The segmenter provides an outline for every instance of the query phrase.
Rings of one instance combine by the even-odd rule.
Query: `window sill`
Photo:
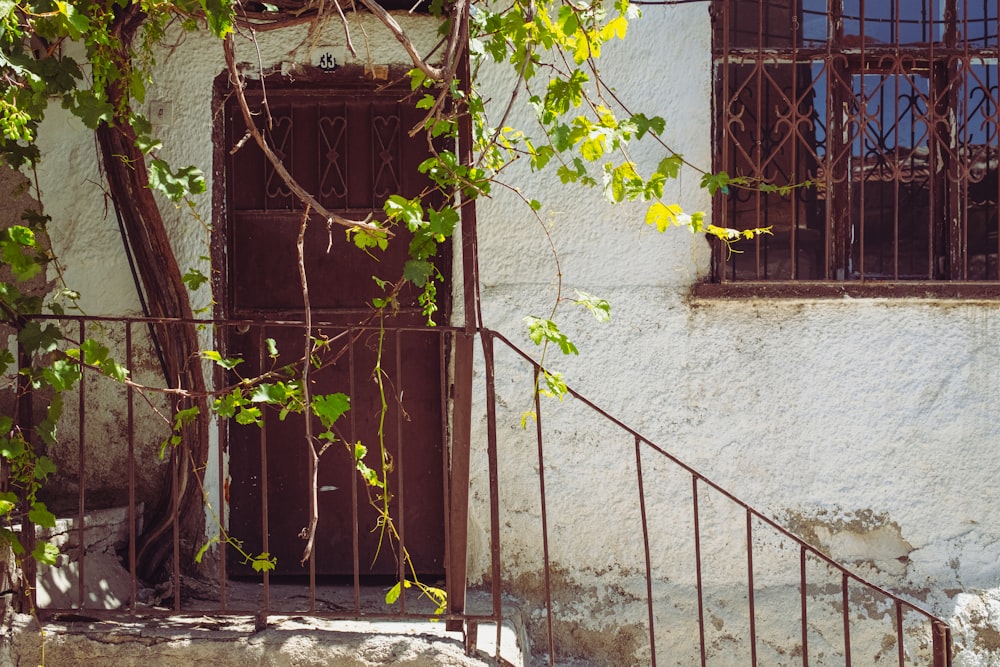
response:
[[[721,283],[698,283],[693,286],[690,295],[694,299],[718,300],[723,299],[805,299],[809,300],[854,298],[863,299],[981,300],[1000,301],[1000,282],[983,282],[879,281],[859,282],[790,281],[774,282],[741,281]]]

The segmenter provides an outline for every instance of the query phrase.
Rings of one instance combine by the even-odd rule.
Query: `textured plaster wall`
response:
[[[486,323],[529,349],[522,316],[547,314],[556,295],[555,272],[544,234],[550,235],[560,257],[564,297],[579,288],[612,301],[612,323],[598,325],[583,310],[564,305],[556,319],[579,347],[579,358],[550,353],[549,363],[583,394],[704,474],[879,584],[905,594],[947,618],[958,614],[959,664],[995,664],[1000,658],[995,638],[1000,522],[995,511],[1000,425],[996,407],[1000,378],[997,356],[1000,309],[995,302],[848,299],[800,301],[692,300],[687,290],[708,271],[708,245],[703,239],[675,229],[661,236],[643,225],[641,207],[609,208],[597,193],[567,193],[560,183],[522,170],[516,177],[526,197],[542,200],[545,229],[502,194],[480,205],[480,258]],[[555,635],[566,647],[586,647],[613,665],[645,655],[646,597],[632,438],[587,416],[576,401],[542,403],[550,558],[556,569],[554,619],[575,619],[603,632],[600,641],[556,622]],[[699,167],[711,165],[710,24],[704,5],[644,8],[644,18],[631,26],[628,46],[606,49],[604,71],[625,103],[666,117],[665,142]],[[690,478],[651,456],[643,456],[655,598],[673,600],[657,608],[657,653],[670,664],[691,664],[696,658],[696,604],[685,585],[694,581]],[[541,600],[538,487],[534,424],[521,432],[519,415],[530,407],[530,372],[519,366],[516,382],[502,376],[515,362],[500,355],[500,476],[521,477],[501,487],[505,558],[523,591]],[[707,643],[716,659],[747,648],[745,517],[703,493],[702,535],[709,620]],[[795,659],[797,617],[798,550],[759,532],[755,538],[756,602],[772,612],[757,624],[767,665]],[[834,596],[812,606],[810,652],[813,662],[836,664],[843,652]],[[872,602],[863,614],[879,622],[851,631],[856,660],[869,664],[896,651],[884,604]],[[674,196],[687,210],[710,209],[696,173],[685,171]],[[810,580],[829,593],[839,591],[839,578],[810,565]],[[481,544],[479,563],[487,573],[488,544]],[[480,421],[473,441],[485,438],[485,421]],[[917,656],[924,637],[905,648]],[[769,625],[784,619],[784,631]]]
[[[1000,531],[993,476],[1000,465],[996,401],[1000,388],[997,352],[1000,312],[994,302],[837,299],[804,301],[692,300],[688,288],[708,273],[707,241],[680,229],[660,234],[643,225],[642,206],[609,207],[598,192],[568,190],[551,175],[534,175],[516,165],[506,178],[543,203],[541,224],[513,196],[499,189],[478,207],[484,324],[529,348],[522,317],[548,314],[557,295],[553,242],[563,275],[563,297],[579,288],[612,301],[613,322],[599,325],[583,311],[564,304],[556,319],[581,350],[579,357],[550,356],[549,363],[583,394],[705,475],[878,582],[956,620],[961,665],[994,665],[1000,656],[995,628],[1000,610],[997,553]],[[636,484],[635,444],[630,436],[592,416],[578,400],[542,402],[554,633],[562,649],[609,665],[648,661],[644,540]],[[705,5],[651,6],[630,29],[629,44],[606,48],[605,74],[628,105],[667,118],[664,141],[697,166],[711,166],[710,25]],[[53,243],[65,262],[67,282],[80,287],[89,313],[136,313],[134,293],[100,186],[92,181],[67,189],[67,174],[96,173],[95,146],[88,132],[55,109],[43,129],[47,159],[39,173],[47,212],[58,221]],[[515,592],[531,602],[536,640],[545,636],[535,422],[521,429],[521,414],[531,408],[531,372],[511,354],[498,351],[498,406],[504,573]],[[645,449],[643,464],[659,664],[691,664],[697,649],[691,476]],[[174,165],[197,164],[211,177],[212,81],[224,69],[219,44],[188,37],[163,57],[148,99],[171,102],[172,116],[156,128]],[[720,664],[747,647],[745,515],[701,488],[708,650]],[[753,538],[763,664],[798,662],[798,548],[761,530]],[[810,562],[810,651],[813,664],[842,661],[837,576]],[[484,417],[476,416],[473,428],[474,446],[470,562],[474,577],[490,578]],[[857,616],[875,620],[852,632],[856,664],[870,664],[895,654],[890,607],[858,591]],[[208,233],[186,210],[165,203],[182,267],[204,266]],[[304,50],[288,55],[304,33],[264,34],[261,59],[295,74],[291,62],[311,59]],[[685,170],[666,196],[692,211],[711,207],[696,172]],[[369,22],[366,28],[376,64],[401,61],[396,42]],[[501,102],[510,99],[503,74],[485,71],[484,96]],[[926,637],[908,621],[907,653],[926,655]],[[646,169],[663,154],[652,147],[633,150]],[[204,222],[213,219],[207,195],[194,209]],[[477,407],[482,408],[482,362],[477,366]],[[256,63],[256,55],[244,46],[238,58]]]

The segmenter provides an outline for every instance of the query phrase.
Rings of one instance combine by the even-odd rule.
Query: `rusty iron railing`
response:
[[[636,658],[653,665],[691,652],[689,664],[708,664],[728,641],[751,664],[769,664],[763,653],[774,646],[773,598],[794,590],[798,629],[779,640],[804,667],[818,661],[815,642],[837,652],[844,664],[869,664],[868,642],[874,634],[885,661],[948,667],[953,650],[948,623],[845,567],[573,390],[564,402],[543,398],[533,391],[541,366],[499,333],[481,329],[480,386],[474,390],[485,433],[473,447],[472,477],[453,474],[448,446],[441,446],[438,461],[420,463],[406,448],[411,407],[405,345],[396,344],[384,366],[391,370],[392,397],[405,408],[392,413],[399,538],[395,553],[419,541],[425,518],[407,512],[419,488],[403,484],[436,466],[442,484],[436,520],[443,526],[442,560],[426,576],[442,575],[452,603],[441,617],[463,630],[470,651],[481,623],[496,623],[499,642],[506,593],[522,600],[537,649],[553,664],[587,649],[576,643],[585,629],[575,604],[599,614],[616,604],[615,615],[644,628],[629,645]],[[86,368],[74,403],[78,422],[64,447],[76,446],[72,456],[56,451],[65,468],[53,506],[74,496],[62,510],[73,517],[77,545],[74,601],[39,608],[42,619],[71,614],[103,619],[252,614],[260,626],[273,616],[306,615],[329,619],[428,619],[434,608],[416,589],[404,589],[396,602],[386,602],[384,592],[395,581],[413,578],[396,560],[387,573],[375,575],[364,550],[366,489],[352,468],[348,508],[320,506],[320,538],[307,566],[257,574],[245,566],[232,548],[217,550],[215,560],[197,568],[179,561],[181,551],[175,526],[167,581],[156,589],[135,576],[142,537],[140,509],[156,503],[144,471],[169,428],[156,413],[169,414],[169,401],[155,395],[142,396],[139,384],[152,383],[159,368],[149,353],[145,319],[66,317],[58,319],[67,338],[99,336],[111,342],[111,354],[131,366],[134,384],[99,391],[95,369]],[[127,536],[119,550],[130,577],[129,591],[117,609],[104,609],[87,578],[86,534],[90,510],[111,498],[127,506]],[[267,450],[285,446],[286,431],[268,432],[267,424],[255,434],[259,454],[247,469],[259,501],[258,545],[236,533],[247,551],[279,553],[279,561],[300,552],[299,540],[289,549],[273,543],[281,522],[302,525],[301,505],[273,514],[275,476]],[[213,460],[208,462],[206,498],[211,509],[207,534],[218,528],[211,517],[230,517],[234,444],[229,420],[218,420]],[[441,443],[449,438],[449,358],[462,329],[389,327],[380,332],[398,341],[413,335],[437,355]],[[378,330],[318,322],[314,330],[346,344],[337,362],[350,371],[340,377],[356,397],[371,377],[371,367],[356,367]],[[616,555],[611,566],[625,575],[616,593],[580,594],[570,559],[576,554],[599,554],[604,550],[631,555],[632,563]],[[197,326],[220,341],[237,331],[262,350],[271,331],[302,332],[302,322],[157,321],[158,325]],[[449,561],[457,552],[449,541],[470,519],[483,527],[489,549],[469,552],[469,580],[455,581]],[[349,514],[347,566],[323,564],[324,549],[333,549],[329,513]],[[719,634],[725,609],[735,609],[734,600],[746,605],[737,615],[748,622],[742,631]],[[587,481],[604,474],[613,503],[588,492]],[[471,507],[454,507],[450,488],[471,484]],[[584,524],[600,525],[611,544],[589,544]],[[509,406],[528,398],[529,428],[523,429]],[[581,448],[604,458],[608,469],[595,471],[592,462],[573,459]],[[107,486],[110,477],[93,468],[97,460],[115,465],[117,490]],[[465,603],[466,587],[478,583],[486,588],[478,598]],[[561,498],[574,479],[583,489],[570,502]],[[268,355],[262,351],[253,372],[271,372]],[[788,574],[771,566],[795,554]],[[354,421],[341,435],[352,442],[360,427]],[[508,495],[538,485],[532,499]],[[735,562],[743,573],[739,583],[727,574]],[[217,387],[233,380],[216,369]],[[166,507],[178,506],[175,484]],[[34,537],[34,524],[25,522],[26,539]],[[579,447],[588,437],[600,440],[600,445]],[[295,443],[280,457],[295,458]],[[596,511],[588,511],[587,502],[601,503]],[[732,544],[733,525],[741,538]],[[366,409],[355,401],[352,413]]]

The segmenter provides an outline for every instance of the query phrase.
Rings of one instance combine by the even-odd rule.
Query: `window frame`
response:
[[[978,296],[992,297],[1000,277],[1000,239],[997,233],[997,172],[999,123],[996,86],[985,88],[991,132],[979,148],[985,152],[987,187],[992,187],[992,202],[986,200],[984,279],[970,279],[968,222],[970,209],[961,210],[962,202],[969,203],[969,168],[961,159],[933,153],[939,146],[954,146],[959,124],[955,110],[972,103],[957,96],[967,89],[973,65],[997,70],[999,19],[983,9],[981,49],[959,39],[956,0],[930,0],[930,6],[952,11],[951,18],[919,24],[926,34],[942,36],[922,44],[869,42],[861,19],[859,35],[845,34],[844,0],[828,0],[825,39],[803,39],[803,0],[762,4],[755,0],[713,0],[713,140],[716,144],[714,171],[726,171],[733,177],[748,175],[733,169],[740,140],[734,136],[733,81],[741,67],[751,67],[754,76],[763,76],[766,67],[786,67],[795,95],[782,91],[790,127],[824,113],[816,173],[823,177],[814,189],[822,191],[823,211],[819,214],[821,259],[813,263],[818,274],[804,279],[798,273],[797,239],[803,228],[796,218],[799,204],[795,190],[790,196],[788,276],[769,276],[768,239],[741,242],[736,250],[751,259],[756,275],[737,275],[731,250],[720,242],[713,247],[711,282],[725,284],[731,293],[803,296],[807,292],[874,294]],[[865,162],[852,166],[828,158],[846,150],[854,161],[852,144],[869,129],[871,114],[859,109],[867,102],[864,79],[878,75],[883,83],[893,77],[918,78],[917,72],[926,72],[926,142],[930,153],[925,164],[947,165],[945,175],[935,175],[928,166],[927,274],[902,276],[899,267],[899,164],[892,185],[896,190],[891,275],[866,269],[864,236],[869,222],[863,196],[869,184]],[[756,200],[753,221],[739,220],[732,193],[716,194],[712,205],[716,225],[739,228],[768,226],[760,190],[747,189],[740,194]],[[825,94],[826,100],[803,111],[795,71],[818,66],[824,76],[850,82],[850,90],[831,84],[813,94]],[[744,163],[750,160],[756,142],[758,171],[749,176],[759,178],[766,137],[760,116],[749,134],[751,148],[743,152]],[[756,36],[733,24],[736,15],[748,8],[757,8]],[[791,40],[768,28],[771,12],[793,25]],[[975,144],[966,142],[952,152],[968,161]],[[854,103],[854,113],[837,114],[824,112]],[[774,33],[773,41],[786,43],[764,44],[761,36]],[[861,79],[860,98],[853,88],[855,76]],[[860,194],[851,199],[851,189],[860,183]],[[897,14],[895,35],[902,35]],[[789,173],[799,165],[793,156]],[[829,137],[844,137],[836,146]],[[756,112],[768,104],[758,101]],[[712,287],[700,292],[717,293]]]

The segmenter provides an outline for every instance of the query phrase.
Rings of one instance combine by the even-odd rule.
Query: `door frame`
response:
[[[459,617],[465,613],[466,599],[473,360],[474,343],[479,324],[476,227],[477,220],[474,202],[467,202],[460,208],[461,222],[460,234],[453,238],[452,262],[455,269],[461,268],[461,282],[452,272],[452,296],[463,299],[463,322],[451,322],[462,329],[455,336],[448,373],[451,379],[449,408],[445,417],[450,426],[444,446],[448,453],[448,468],[443,491],[445,504],[445,584],[448,595],[447,614]],[[210,238],[211,278],[215,320],[225,322],[231,318],[231,304],[229,300],[227,200],[226,164],[229,148],[225,143],[226,138],[224,109],[227,97],[231,94],[229,73],[224,69],[214,80],[212,102],[213,124],[212,132],[213,152],[212,188],[213,231]],[[371,84],[362,66],[346,66],[332,72],[306,67],[304,73],[298,73],[296,81],[317,86],[328,85]],[[459,120],[458,154],[461,162],[472,164],[472,119],[465,113]],[[467,93],[470,70],[467,54],[459,67],[459,77]],[[228,450],[227,430],[223,424],[219,430],[218,446],[222,452]],[[389,67],[389,80],[403,78],[408,67]],[[462,630],[465,624],[461,618],[452,618],[445,623],[450,631]],[[227,505],[229,470],[225,469],[219,475]],[[281,75],[265,76],[265,82],[276,85],[289,84]],[[225,381],[223,369],[215,367],[215,386],[223,386]],[[216,347],[223,351],[224,337],[216,327]],[[220,549],[220,557],[225,572],[225,549]],[[499,555],[499,545],[493,545],[492,551]],[[227,507],[222,516],[229,516]]]

